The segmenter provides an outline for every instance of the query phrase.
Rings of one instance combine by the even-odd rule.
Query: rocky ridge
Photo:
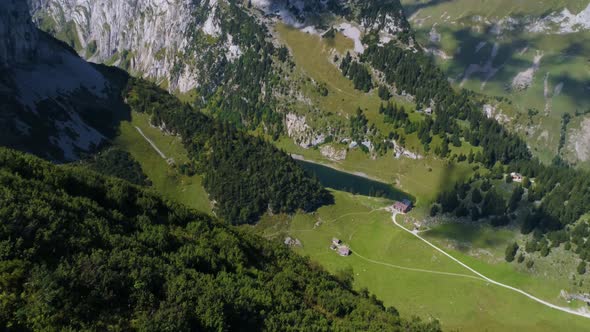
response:
[[[79,53],[90,61],[114,64],[139,74],[143,77],[167,81],[171,90],[186,92],[200,85],[200,76],[207,74],[198,61],[205,52],[191,46],[197,39],[214,38],[221,38],[222,30],[220,23],[221,10],[217,10],[219,4],[217,0],[188,1],[142,0],[133,2],[102,0],[95,1],[79,0],[29,0],[34,19],[37,23],[56,35],[71,32],[74,37],[73,45]],[[184,60],[189,58],[195,59],[194,65]],[[224,46],[228,52],[232,45]]]
[[[0,3],[0,74],[0,105],[3,111],[0,115],[0,139],[4,145],[29,151],[55,161],[73,160],[78,158],[81,152],[91,150],[101,144],[105,137],[104,133],[98,130],[98,123],[112,117],[114,110],[118,109],[116,103],[111,97],[113,90],[108,78],[96,68],[78,57],[70,48],[37,29],[32,22],[26,1],[7,0]],[[104,118],[97,121],[97,116]]]

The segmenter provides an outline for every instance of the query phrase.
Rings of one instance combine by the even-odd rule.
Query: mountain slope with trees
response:
[[[274,213],[293,213],[300,209],[307,212],[312,211],[325,204],[329,204],[334,200],[317,180],[308,174],[289,156],[261,138],[251,136],[227,123],[207,116],[182,103],[174,96],[148,82],[131,78],[124,96],[133,111],[150,114],[152,124],[163,128],[170,133],[180,135],[193,163],[190,167],[192,171],[205,174],[204,185],[211,197],[216,202],[215,209],[220,217],[235,224],[239,224],[256,222],[267,211]]]
[[[164,201],[152,192],[118,179],[104,177],[84,169],[67,166],[58,167],[32,156],[1,147],[0,154],[0,280],[3,295],[0,304],[0,328],[10,331],[56,330],[139,330],[162,331],[197,330],[209,331],[230,330],[251,330],[268,331],[285,330],[440,331],[437,321],[427,323],[400,318],[394,308],[386,308],[373,296],[353,291],[347,282],[337,279],[288,249],[234,229],[184,207]]]
[[[10,74],[0,81],[0,95],[6,95],[9,106],[3,105],[4,112],[0,113],[0,126],[11,127],[10,131],[0,134],[0,145],[35,153],[42,157],[59,162],[77,160],[82,153],[93,153],[100,147],[109,144],[109,139],[117,135],[119,122],[130,117],[131,110],[151,114],[153,124],[166,129],[172,134],[180,134],[193,162],[180,166],[184,172],[198,172],[205,175],[205,187],[214,201],[218,217],[237,224],[254,223],[267,211],[275,213],[293,213],[299,210],[308,212],[332,201],[331,196],[316,179],[309,175],[286,154],[262,139],[250,135],[224,116],[208,117],[151,83],[130,77],[126,72],[117,68],[91,64],[79,58],[68,46],[39,30],[31,22],[26,3],[9,2],[0,4],[0,17],[12,18],[18,16],[11,29],[4,29],[7,39],[0,46],[0,71]],[[95,158],[90,167],[99,167],[106,174],[125,178],[136,183],[148,183],[138,166],[128,156],[116,151],[107,151]],[[39,98],[30,109],[22,96],[35,96]],[[104,86],[92,88],[87,81],[98,77]],[[2,89],[5,79],[22,89]],[[261,109],[256,105],[244,106],[234,105],[245,111]],[[234,108],[220,104],[220,109],[235,115]],[[17,38],[21,32],[32,37],[29,41]],[[54,72],[71,74],[59,78],[51,76]],[[30,75],[41,80],[38,85],[30,82]],[[62,83],[71,78],[73,72],[77,81]],[[239,92],[233,96],[243,97],[251,94]],[[253,38],[252,43],[263,42],[263,38]],[[61,85],[66,84],[69,90],[65,91]],[[18,56],[11,54],[22,49]],[[271,50],[273,45],[265,43]],[[51,53],[46,54],[48,47]]]

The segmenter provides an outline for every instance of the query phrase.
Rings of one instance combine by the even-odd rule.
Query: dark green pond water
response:
[[[308,172],[315,175],[319,180],[323,186],[341,191],[368,196],[377,197],[383,197],[395,200],[410,199],[408,200],[415,201],[414,197],[388,184],[352,174],[336,170],[329,167],[301,160],[295,161],[304,168]]]

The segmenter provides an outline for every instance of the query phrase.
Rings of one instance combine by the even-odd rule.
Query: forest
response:
[[[81,165],[101,174],[115,177],[126,180],[132,184],[147,186],[152,184],[143,171],[140,164],[127,152],[117,148],[110,148],[96,154],[81,162]]]
[[[273,213],[292,213],[298,210],[310,212],[325,204],[331,204],[333,199],[330,193],[324,189],[316,178],[308,174],[287,155],[262,138],[251,136],[226,122],[211,118],[182,103],[176,98],[148,82],[132,78],[125,93],[125,98],[133,111],[150,114],[152,123],[163,128],[170,133],[180,135],[193,162],[194,171],[204,175],[204,187],[215,202],[215,209],[218,216],[235,224],[253,223],[257,221],[261,215],[269,211]]]
[[[486,118],[481,109],[481,105],[477,104],[467,91],[456,92],[430,57],[422,52],[414,52],[400,48],[394,41],[380,47],[375,36],[369,35],[365,39],[370,45],[361,57],[361,61],[370,64],[374,68],[384,73],[387,83],[395,87],[399,94],[403,92],[414,96],[417,104],[417,109],[431,107],[435,109],[434,121],[425,120],[422,124],[421,140],[427,150],[427,145],[431,139],[427,137],[441,134],[462,137],[474,146],[483,146],[483,161],[487,166],[492,166],[498,161],[506,164],[515,160],[530,159],[531,155],[525,142],[518,136],[507,131],[495,120]],[[469,124],[469,128],[463,128],[457,124],[458,120],[465,121]]]
[[[476,222],[487,218],[492,226],[505,226],[520,217],[520,233],[532,235],[522,249],[529,253],[539,252],[545,258],[552,249],[564,244],[564,248],[573,252],[581,259],[583,264],[590,260],[590,225],[585,221],[578,222],[583,215],[587,213],[590,202],[590,185],[588,173],[561,166],[546,166],[534,161],[519,161],[507,166],[497,165],[492,168],[490,175],[482,176],[478,173],[466,182],[456,184],[452,190],[441,193],[436,203],[431,207],[431,217],[442,213]],[[498,181],[512,182],[509,173],[514,170],[525,175],[521,183],[511,183],[512,191],[506,199],[495,187]],[[506,252],[511,252],[513,245],[509,245]],[[470,163],[475,160],[470,156]]]
[[[0,147],[0,285],[2,290],[0,305],[0,329],[7,331],[102,331],[106,330],[125,331],[274,331],[286,329],[312,331],[441,331],[438,322],[401,318],[395,308],[387,306],[365,290],[356,293],[351,287],[352,274],[335,277],[285,247],[231,227],[185,207],[165,201],[153,192],[125,181],[101,175],[80,167],[55,165],[28,154]]]
[[[282,115],[275,111],[277,102],[275,96],[280,85],[281,69],[280,64],[290,60],[288,52],[286,48],[275,47],[268,39],[269,34],[265,26],[257,23],[254,18],[241,9],[234,2],[229,2],[227,10],[232,19],[222,20],[222,28],[227,34],[221,38],[230,38],[243,50],[243,54],[234,61],[227,60],[224,54],[211,55],[208,63],[217,63],[218,58],[224,59],[218,65],[219,76],[208,85],[199,88],[199,96],[193,100],[196,109],[207,108],[215,118],[231,123],[237,127],[252,130],[262,126],[266,132],[276,139],[283,130]],[[207,49],[208,44],[193,46]],[[195,34],[201,33],[197,24]]]

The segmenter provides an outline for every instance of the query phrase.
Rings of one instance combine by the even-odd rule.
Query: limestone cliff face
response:
[[[70,48],[37,29],[31,19],[27,2],[22,0],[2,0],[0,4],[0,110],[0,145],[35,153],[51,160],[60,161],[77,159],[82,151],[89,151],[101,144],[105,136],[100,131],[100,126],[91,125],[92,119],[103,118],[110,118],[117,105],[110,96],[120,95],[114,92],[107,78],[92,65],[77,56]]]
[[[171,90],[188,91],[200,85],[199,76],[207,74],[199,60],[208,49],[195,47],[195,39],[218,38],[221,34],[219,19],[218,0],[142,0],[126,1],[104,0],[29,0],[34,19],[37,23],[55,35],[70,36],[72,44],[81,55],[91,61],[116,65],[147,78],[167,81]]]
[[[61,39],[66,38],[82,57],[90,61],[116,65],[137,75],[164,83],[172,91],[185,92],[216,80],[224,61],[233,61],[244,52],[226,28],[229,24],[223,24],[232,18],[226,10],[230,3],[244,5],[246,1],[226,0],[140,0],[126,1],[104,0],[27,0],[30,4],[31,12],[36,23],[45,30]],[[368,29],[377,29],[390,34],[409,29],[398,0],[379,0],[378,8],[361,0],[333,1],[294,0],[251,0],[251,5],[269,13],[279,13],[286,23],[297,25],[305,21],[307,16],[328,11],[343,15],[360,23]]]
[[[128,71],[133,75],[151,79],[173,92],[187,92],[197,88],[197,97],[191,100],[199,108],[208,110],[211,114],[251,130],[262,129],[272,135],[286,133],[299,144],[306,147],[320,145],[334,128],[343,128],[341,120],[314,121],[318,113],[301,111],[311,106],[302,100],[312,100],[303,96],[308,88],[291,66],[289,56],[283,53],[283,44],[274,32],[275,23],[279,20],[296,28],[315,33],[327,30],[330,25],[340,28],[344,22],[356,32],[355,45],[362,49],[360,34],[377,30],[383,43],[409,31],[409,26],[403,14],[399,0],[250,0],[34,0],[28,0],[35,23],[42,29],[71,45],[83,57],[93,62],[115,65]],[[292,106],[300,102],[307,104],[302,108]]]

